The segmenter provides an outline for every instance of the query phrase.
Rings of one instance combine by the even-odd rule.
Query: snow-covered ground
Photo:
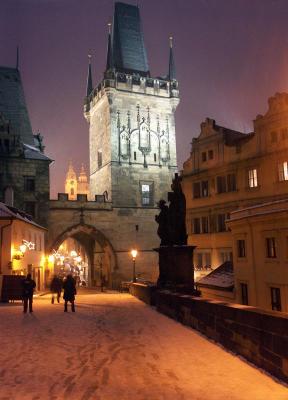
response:
[[[165,400],[237,400],[266,400],[288,400],[288,388],[277,383],[271,378],[202,337],[196,332],[169,319],[127,294],[78,294],[76,313],[63,313],[63,304],[50,305],[48,295],[34,300],[34,314],[23,315],[21,305],[0,305],[0,400],[58,400],[63,399],[92,400]]]

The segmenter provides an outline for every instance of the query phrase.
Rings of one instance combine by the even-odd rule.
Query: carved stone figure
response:
[[[161,210],[159,214],[155,216],[155,220],[159,225],[157,232],[157,233],[161,240],[160,246],[166,246],[170,244],[169,237],[169,210],[165,200],[160,200],[158,204],[159,209]]]
[[[185,196],[182,191],[181,183],[181,179],[176,173],[171,186],[172,192],[168,192],[169,209],[166,205],[166,201],[162,200],[157,204],[161,210],[159,215],[154,218],[159,225],[157,233],[161,240],[160,246],[179,245],[187,245],[186,220],[185,222],[186,212],[186,201]]]

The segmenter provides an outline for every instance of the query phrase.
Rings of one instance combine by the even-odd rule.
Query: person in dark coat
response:
[[[59,304],[61,295],[62,287],[62,280],[58,277],[55,274],[52,280],[50,285],[51,295],[51,303],[54,304],[54,297],[55,293],[57,297],[57,301]]]
[[[76,289],[76,285],[75,281],[72,276],[73,275],[68,275],[63,285],[64,293],[63,297],[65,301],[64,306],[64,312],[67,312],[68,310],[68,302],[72,303],[71,304],[71,308],[72,312],[75,312],[75,303],[74,305],[75,300],[75,296],[77,292]]]
[[[28,305],[29,303],[29,312],[32,313],[33,311],[32,307],[33,299],[33,293],[36,286],[36,285],[35,281],[31,278],[31,274],[29,273],[28,273],[26,278],[22,281],[22,295],[24,308],[23,312],[26,313],[27,313]]]

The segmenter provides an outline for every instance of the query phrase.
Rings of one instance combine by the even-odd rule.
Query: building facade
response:
[[[46,229],[35,223],[30,216],[14,207],[8,206],[0,202],[0,277],[4,275],[25,275],[30,272],[36,282],[36,290],[43,290],[49,279],[50,272],[47,268],[47,264],[45,256],[45,237]]]
[[[231,212],[238,209],[269,201],[279,200],[287,197],[288,172],[288,93],[278,93],[269,99],[269,107],[265,115],[258,115],[254,121],[254,131],[248,134],[234,131],[216,124],[214,120],[208,118],[202,123],[199,136],[192,141],[192,149],[189,159],[184,163],[182,175],[182,182],[187,204],[187,226],[189,243],[197,246],[194,259],[198,277],[207,273],[210,267],[215,268],[227,261],[231,261],[233,251],[232,236],[226,224]]]
[[[43,137],[39,134],[33,135],[24,95],[20,73],[18,68],[0,67],[0,201],[7,203],[25,211],[34,218],[40,225],[47,226],[49,207],[49,165],[51,161],[44,153]]]
[[[288,312],[288,199],[261,204],[232,212],[227,225],[231,231],[234,261],[234,274],[236,302],[241,304],[250,305],[270,310]]]

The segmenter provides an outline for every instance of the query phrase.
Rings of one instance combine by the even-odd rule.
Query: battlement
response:
[[[93,89],[90,95],[85,99],[84,110],[86,113],[105,93],[105,89],[112,88],[119,90],[162,97],[170,98],[171,97],[179,98],[178,82],[175,80],[171,81],[157,78],[144,77],[137,74],[129,74],[117,72],[115,73],[107,72],[104,79],[102,81],[97,87]]]
[[[69,209],[73,208],[77,209],[82,208],[94,210],[112,210],[112,203],[107,201],[104,195],[95,195],[95,200],[88,200],[86,194],[77,194],[77,200],[68,200],[68,193],[58,193],[58,198],[54,200],[50,200],[49,203],[50,209],[57,209],[61,208],[65,209],[67,208]]]

